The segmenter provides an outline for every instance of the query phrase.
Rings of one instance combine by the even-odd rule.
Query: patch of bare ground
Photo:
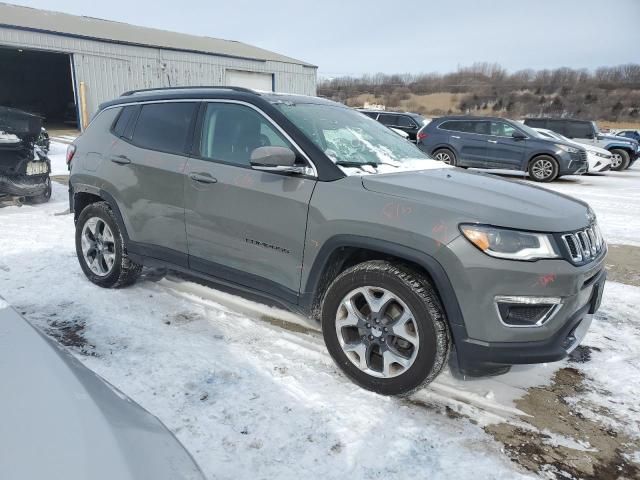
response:
[[[530,389],[527,394],[516,402],[517,408],[530,416],[519,418],[523,423],[519,425],[505,423],[486,426],[485,431],[504,444],[506,454],[515,462],[528,470],[548,477],[591,480],[620,479],[640,479],[640,465],[629,460],[630,456],[640,449],[640,441],[581,414],[566,399],[578,397],[585,389],[583,373],[573,368],[563,368],[556,373],[550,385]],[[613,412],[594,406],[592,410],[609,417],[616,417]],[[590,408],[580,400],[581,407]]]
[[[606,267],[608,275],[608,279],[614,281],[634,286],[640,286],[640,247],[625,245],[609,245],[606,261]]]

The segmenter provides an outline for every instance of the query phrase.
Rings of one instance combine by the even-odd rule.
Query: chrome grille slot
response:
[[[562,235],[563,241],[571,258],[574,263],[580,263],[588,261],[596,257],[601,252],[604,247],[605,243],[599,228],[595,223],[593,225],[583,230],[567,234]]]

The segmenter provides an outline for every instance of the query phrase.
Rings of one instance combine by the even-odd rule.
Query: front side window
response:
[[[397,126],[405,128],[416,128],[416,124],[413,120],[406,116],[399,116],[397,122]]]
[[[502,122],[491,121],[491,135],[505,137],[511,137],[516,130],[512,125]]]
[[[313,103],[299,103],[276,101],[272,103],[336,164],[342,167],[352,167],[357,168],[367,165],[374,170],[368,173],[379,173],[383,170],[381,165],[387,166],[385,173],[403,167],[413,169],[443,168],[442,163],[434,161],[415,146],[379,123],[351,109],[337,105]]]
[[[183,154],[187,145],[188,134],[196,109],[196,103],[178,102],[169,102],[143,105],[137,120],[133,134],[132,142],[139,147],[175,154]]]
[[[241,166],[249,167],[251,154],[256,148],[264,146],[276,146],[292,148],[291,144],[281,135],[265,117],[251,108],[244,105],[221,103],[208,103],[204,114],[200,146],[200,156],[206,159],[214,160]]]

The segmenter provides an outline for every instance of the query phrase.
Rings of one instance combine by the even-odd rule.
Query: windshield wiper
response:
[[[346,161],[342,160],[337,160],[335,163],[336,165],[348,167],[360,167],[366,165],[373,166],[371,167],[376,167],[380,165],[379,163],[371,161],[367,162]]]

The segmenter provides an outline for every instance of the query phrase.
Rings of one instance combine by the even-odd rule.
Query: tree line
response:
[[[477,114],[492,114],[516,117],[545,115],[615,121],[640,121],[640,64],[632,64],[598,68],[594,70],[563,68],[539,70],[522,70],[510,73],[497,64],[479,63],[468,67],[462,67],[453,73],[401,74],[386,74],[364,75],[360,77],[343,77],[321,80],[318,87],[318,95],[354,106],[359,102],[358,97],[366,94],[375,96],[377,102],[383,104],[389,109],[404,107],[418,113],[437,115],[456,113]],[[447,110],[430,107],[428,94],[450,93],[452,102]]]

